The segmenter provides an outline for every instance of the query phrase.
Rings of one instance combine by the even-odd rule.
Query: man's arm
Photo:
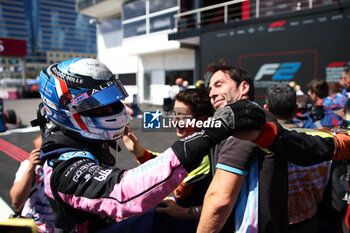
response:
[[[218,232],[221,230],[234,207],[242,186],[244,180],[244,176],[219,169],[217,169],[213,179],[209,187],[205,196],[203,207],[199,224],[196,232],[202,233],[211,232]]]
[[[27,167],[20,180],[14,182],[14,183],[10,191],[10,196],[12,200],[12,205],[16,212],[19,212],[28,198],[29,197],[31,188],[35,178],[34,175],[36,165],[40,163],[40,153],[39,149],[34,149],[31,153],[29,158],[29,162]]]
[[[285,129],[277,123],[268,122],[264,126],[260,135],[254,142],[263,148],[268,148],[269,150],[282,155],[289,161],[302,166],[308,166],[328,160],[350,160],[350,136],[343,133],[334,133],[317,130],[308,130],[311,132],[299,132],[292,130],[292,131]]]

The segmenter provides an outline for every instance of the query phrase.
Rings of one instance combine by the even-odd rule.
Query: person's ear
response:
[[[243,96],[248,96],[249,98],[248,94],[250,89],[250,85],[245,81],[242,81],[241,85],[240,83],[240,87],[242,95]]]

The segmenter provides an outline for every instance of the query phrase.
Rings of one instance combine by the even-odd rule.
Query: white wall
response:
[[[133,85],[126,85],[124,86],[126,90],[129,95],[125,100],[124,102],[126,103],[130,103],[130,105],[133,101],[133,96],[134,94],[138,94],[137,86]]]
[[[165,71],[174,70],[186,70],[195,68],[195,53],[193,50],[183,49],[178,49],[174,51],[170,51],[162,53],[143,55],[140,58],[143,65],[143,70],[151,72],[152,77],[150,90],[151,92],[151,104],[162,105],[163,103],[163,98],[166,94],[165,83]],[[140,96],[140,101],[143,101],[143,96]],[[143,75],[137,78],[139,79],[143,79]]]
[[[121,44],[121,46],[113,47],[106,47],[105,39],[110,41],[111,37],[105,38],[97,31],[98,59],[103,63],[114,73],[120,74],[127,73],[136,73],[137,86],[125,86],[129,96],[125,101],[127,104],[132,102],[133,93],[138,95],[138,103],[145,103],[143,90],[144,90],[143,84],[144,72],[151,73],[151,80],[150,93],[151,97],[149,103],[153,104],[162,105],[163,103],[165,80],[165,70],[186,70],[195,68],[195,53],[193,50],[185,49],[181,49],[178,41],[168,41],[168,32],[155,33],[141,36],[123,39],[122,43],[114,43],[117,44]]]
[[[151,102],[152,104],[161,105],[163,104],[163,99],[165,95],[165,93],[163,93],[165,82],[164,83],[165,78],[165,74],[164,70],[160,69],[158,70],[152,70],[151,74],[152,74],[150,90],[151,92]]]
[[[127,50],[129,54],[135,54],[139,55],[146,54],[150,54],[167,51],[168,50],[175,50],[180,48],[180,43],[177,41],[169,41],[168,38],[168,32],[160,32],[158,33],[153,33],[151,34],[134,37],[127,38],[123,40],[123,45],[121,46]]]
[[[194,69],[195,67],[195,53],[193,50],[187,49],[180,49],[180,48],[175,50],[163,52],[164,53],[158,53],[143,55],[141,57],[144,69],[147,70],[163,69],[164,70],[183,70]]]

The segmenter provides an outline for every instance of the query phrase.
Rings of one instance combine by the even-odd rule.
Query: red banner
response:
[[[10,56],[25,56],[27,55],[26,40],[13,39],[5,38],[0,38],[0,57],[1,55]]]

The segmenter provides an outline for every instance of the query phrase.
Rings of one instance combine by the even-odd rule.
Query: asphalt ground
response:
[[[21,120],[24,127],[19,129],[12,129],[13,127],[5,132],[0,133],[0,196],[6,204],[10,205],[11,202],[9,192],[14,180],[16,171],[21,163],[15,158],[23,158],[24,155],[28,155],[33,148],[32,141],[39,133],[38,127],[34,128],[30,126],[30,121],[36,118],[36,110],[37,106],[40,102],[40,99],[19,99],[17,100],[4,100],[4,110],[15,110],[17,117]],[[177,138],[174,132],[168,130],[167,132],[159,131],[145,131],[142,127],[142,118],[135,117],[130,121],[130,125],[144,147],[153,151],[162,152],[174,143]],[[119,139],[119,144],[122,149],[122,151],[118,153],[118,167],[122,169],[129,169],[138,165],[132,154],[128,151],[126,149],[122,141]],[[146,111],[150,111],[160,108],[155,106],[148,106],[141,110]]]

